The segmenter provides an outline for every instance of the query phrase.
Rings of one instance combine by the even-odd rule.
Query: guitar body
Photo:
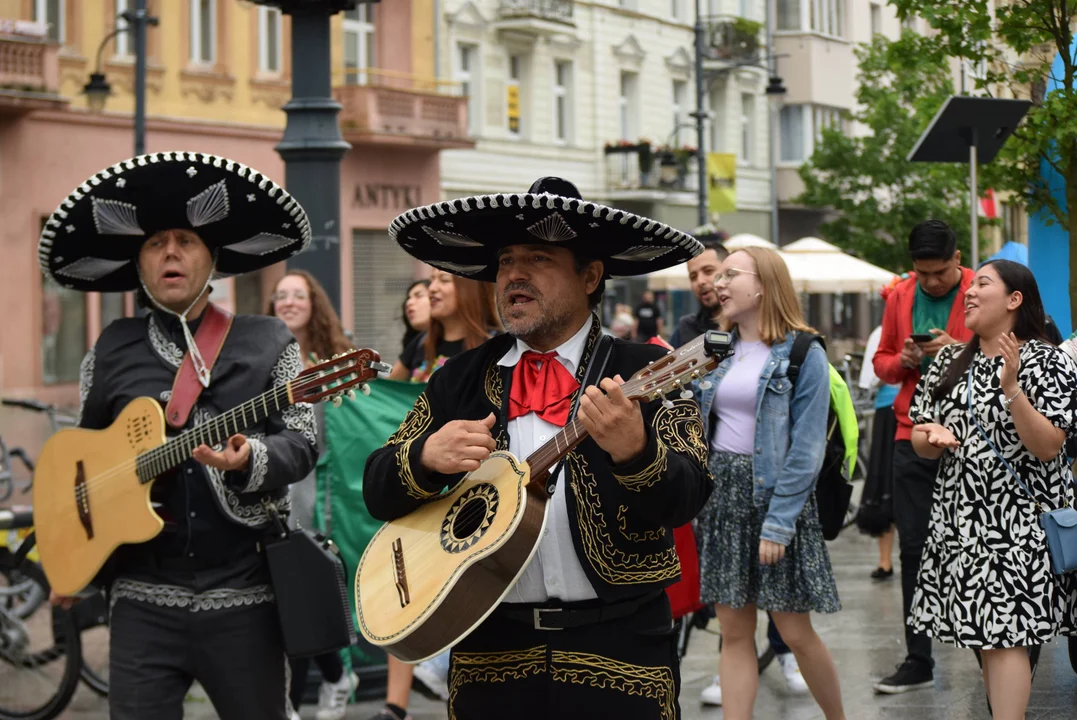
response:
[[[145,396],[129,403],[109,428],[102,430],[66,429],[53,434],[46,443],[35,468],[33,486],[34,525],[41,562],[53,590],[62,595],[73,595],[86,588],[119,544],[147,542],[160,532],[164,523],[151,507],[149,495],[153,482],[141,484],[135,468],[135,456],[165,443],[165,421],[159,403]]]
[[[546,493],[529,489],[530,467],[507,452],[495,452],[476,470],[469,474],[448,494],[395,521],[383,525],[368,545],[357,568],[355,583],[359,629],[367,640],[406,662],[415,663],[437,655],[469,633],[493,611],[518,578],[537,549],[545,522]]]

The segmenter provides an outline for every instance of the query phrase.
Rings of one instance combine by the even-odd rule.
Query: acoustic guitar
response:
[[[150,396],[132,400],[109,427],[102,430],[64,429],[51,436],[44,446],[33,475],[34,524],[40,560],[52,589],[63,596],[75,595],[89,584],[115,549],[121,544],[146,542],[159,534],[165,524],[150,505],[150,490],[155,479],[190,459],[195,448],[203,444],[214,446],[294,404],[330,399],[339,404],[343,396],[388,368],[375,351],[364,349],[343,354],[301,372],[295,379],[278,386],[237,407],[166,441],[166,423],[161,405]]]
[[[405,516],[382,526],[367,546],[356,571],[355,590],[359,628],[365,638],[405,662],[416,663],[440,654],[478,626],[497,606],[527,566],[536,551],[545,524],[548,495],[546,485],[551,469],[588,435],[580,422],[574,419],[523,462],[504,450],[492,453],[477,470],[470,472],[450,491]],[[684,398],[692,395],[684,386],[706,374],[731,352],[732,339],[729,333],[708,332],[642,369],[621,387],[628,398],[650,402],[680,389]]]

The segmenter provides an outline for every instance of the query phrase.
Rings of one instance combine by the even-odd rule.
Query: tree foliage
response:
[[[858,108],[850,118],[866,126],[867,133],[851,136],[838,127],[824,129],[811,157],[799,171],[806,189],[797,201],[808,207],[832,209],[837,215],[820,229],[829,241],[874,264],[898,272],[908,269],[907,235],[915,224],[934,217],[948,223],[955,231],[967,255],[970,228],[967,166],[909,162],[906,158],[938,110],[954,91],[949,63],[931,39],[906,31],[901,38],[893,41],[877,35],[871,44],[857,48],[859,82],[856,96]]]

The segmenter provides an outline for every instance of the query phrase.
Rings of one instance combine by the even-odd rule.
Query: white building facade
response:
[[[445,0],[435,42],[439,76],[453,78],[469,98],[470,131],[477,142],[475,149],[442,152],[442,193],[446,199],[491,192],[524,191],[539,177],[553,174],[574,181],[586,198],[607,202],[687,230],[698,224],[695,111],[694,9],[688,0],[610,0],[578,3],[570,0]],[[769,237],[771,197],[767,80],[761,52],[749,63],[715,57],[706,61],[704,107],[712,114],[705,124],[704,149],[737,155],[737,211],[722,214],[719,223],[732,232],[749,232]],[[720,28],[731,27],[737,17],[758,21],[739,27],[756,33],[749,45],[762,47],[765,0],[712,0],[704,5],[710,43],[727,37]]]

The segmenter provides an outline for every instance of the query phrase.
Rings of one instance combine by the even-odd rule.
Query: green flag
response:
[[[319,529],[326,532],[340,549],[347,570],[350,605],[354,613],[354,574],[361,556],[370,540],[383,523],[369,516],[363,497],[363,475],[367,457],[385,443],[389,436],[395,432],[426,386],[422,383],[379,380],[370,383],[370,396],[357,394],[355,400],[345,400],[339,408],[328,404],[325,409],[325,438],[327,451],[320,456],[317,465],[317,499],[315,509],[315,523]],[[359,635],[360,646],[352,649],[352,666],[384,664],[384,653],[370,645]]]

